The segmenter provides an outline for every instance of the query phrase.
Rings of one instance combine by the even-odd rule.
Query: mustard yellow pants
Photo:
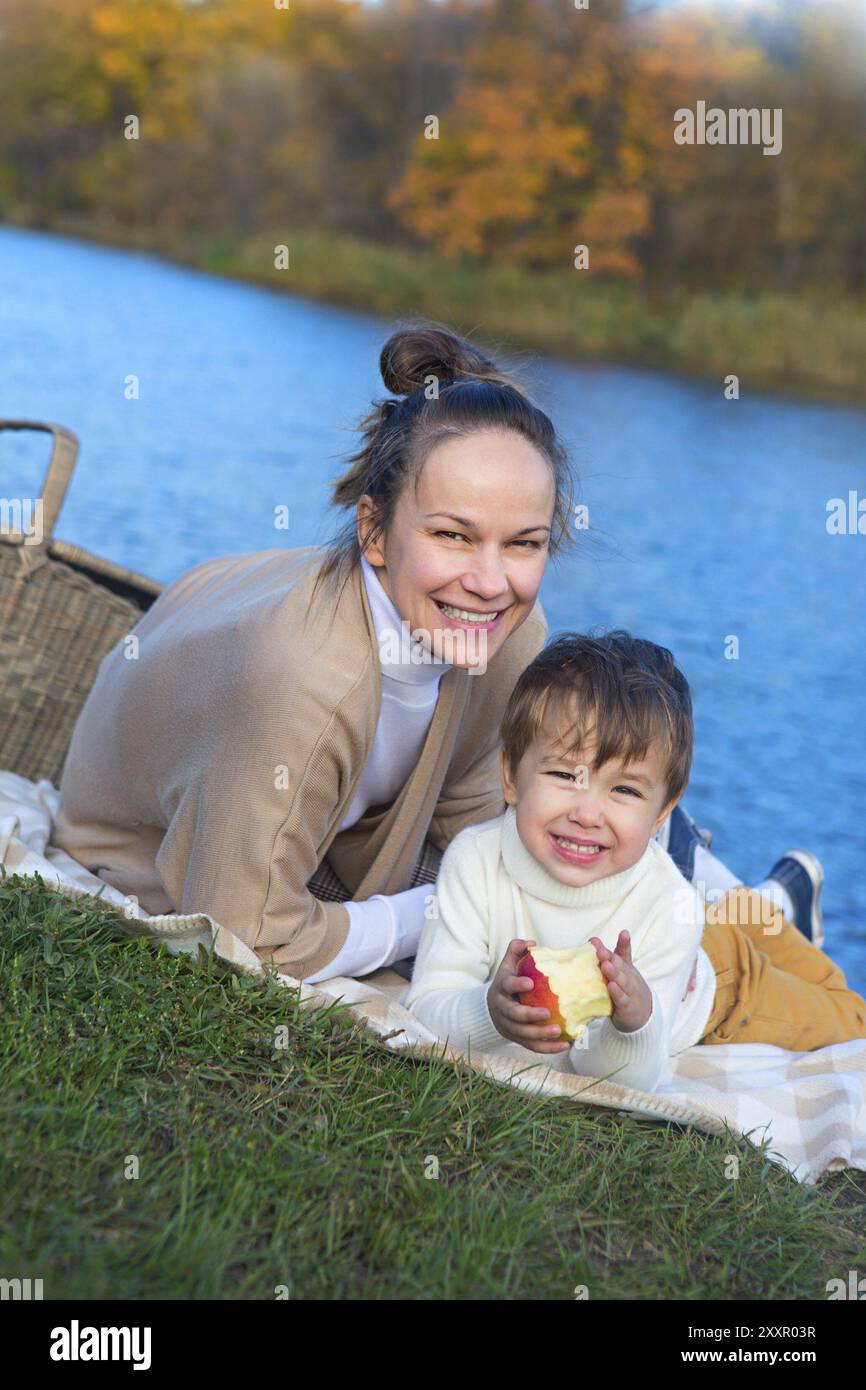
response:
[[[771,901],[750,888],[735,888],[707,907],[702,943],[716,973],[716,997],[702,1044],[769,1043],[791,1051],[809,1051],[840,1042],[866,1037],[866,1001],[848,987],[843,972],[775,908]]]

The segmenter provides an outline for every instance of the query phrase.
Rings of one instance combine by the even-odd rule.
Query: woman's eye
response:
[[[515,540],[510,544],[526,547],[533,550],[538,550],[542,548],[542,543],[534,540]],[[452,531],[438,531],[434,534],[438,537],[452,538],[464,540],[469,540],[465,534]]]

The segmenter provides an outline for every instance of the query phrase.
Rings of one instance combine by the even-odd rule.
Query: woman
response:
[[[503,811],[497,728],[515,679],[544,644],[547,628],[537,597],[547,561],[573,541],[569,458],[549,419],[488,356],[436,324],[397,330],[381,350],[382,377],[391,395],[362,420],[363,445],[333,489],[333,501],[353,514],[330,547],[226,556],[197,566],[172,582],[128,636],[106,657],[76,726],[61,780],[55,843],[152,913],[205,911],[280,970],[307,981],[364,973],[414,956],[441,852],[460,830]],[[739,882],[707,854],[687,817],[662,830],[689,876],[714,868],[720,889]]]

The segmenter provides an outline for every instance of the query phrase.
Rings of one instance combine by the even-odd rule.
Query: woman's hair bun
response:
[[[425,385],[426,378],[433,375],[440,379],[467,376],[503,381],[508,379],[497,367],[494,361],[485,355],[473,344],[438,325],[428,323],[420,326],[398,328],[386,341],[380,355],[380,368],[385,387],[394,395],[406,396]]]

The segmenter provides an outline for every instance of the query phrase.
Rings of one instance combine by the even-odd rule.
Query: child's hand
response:
[[[518,1043],[534,1052],[545,1053],[560,1052],[569,1048],[569,1042],[561,1039],[560,1026],[550,1023],[550,1010],[526,1006],[514,1000],[513,995],[527,992],[533,988],[533,983],[529,978],[516,974],[520,961],[527,948],[537,944],[534,940],[512,939],[487,992],[487,1005],[492,1019],[498,1031],[506,1040]]]
[[[696,956],[689,981],[685,992],[681,999],[685,1000],[687,998],[687,994],[696,988],[696,978],[698,962],[697,956]]]
[[[597,937],[588,939],[596,948],[600,968],[606,981],[613,1008],[611,1021],[620,1032],[627,1033],[637,1031],[649,1020],[652,1012],[652,993],[644,978],[632,963],[631,955],[630,934],[623,929],[619,935],[614,953],[610,952]]]

